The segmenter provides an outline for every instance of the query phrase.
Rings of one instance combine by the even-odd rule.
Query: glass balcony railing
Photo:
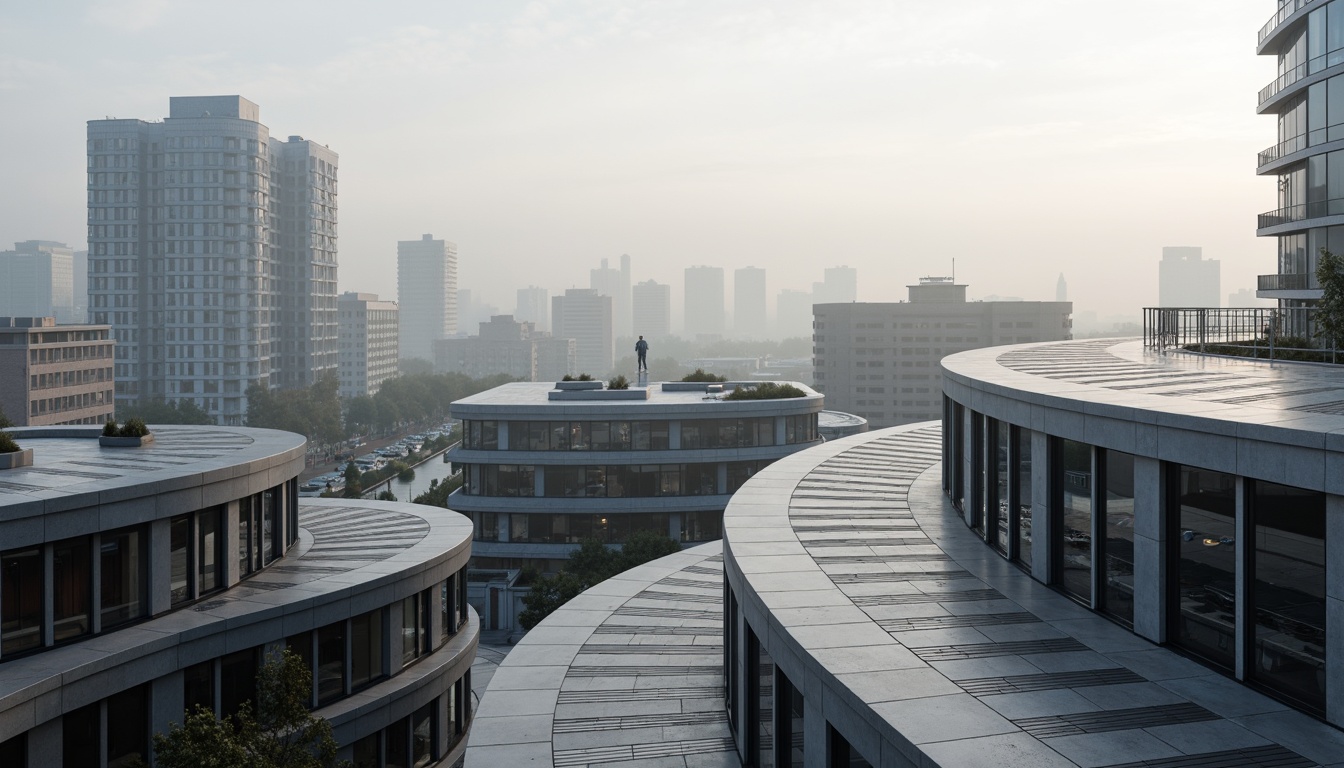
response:
[[[1320,217],[1336,215],[1344,215],[1344,198],[1339,198],[1328,200],[1311,202],[1284,207],[1276,210],[1258,215],[1258,227],[1262,229],[1306,220]]]
[[[1271,19],[1260,29],[1257,39],[1257,46],[1261,44],[1289,17],[1301,9],[1318,1],[1319,0],[1285,0]]]
[[[1344,63],[1344,47],[1313,58],[1300,64],[1285,72],[1268,85],[1260,90],[1257,103],[1261,108],[1268,101],[1286,89],[1309,75],[1315,74],[1331,67]]]
[[[1272,274],[1258,276],[1257,285],[1258,290],[1263,291],[1290,290],[1311,290],[1320,287],[1315,285],[1314,276],[1309,274]]]
[[[1262,167],[1281,158],[1309,147],[1307,134],[1302,134],[1267,149],[1258,153],[1257,160],[1257,167]]]

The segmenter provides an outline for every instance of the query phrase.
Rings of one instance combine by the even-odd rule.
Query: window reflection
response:
[[[1105,470],[1104,521],[1105,539],[1103,544],[1104,580],[1102,610],[1129,626],[1133,626],[1134,544],[1133,534],[1134,514],[1134,457],[1130,454],[1109,450],[1104,452]]]
[[[1092,492],[1093,482],[1091,460],[1091,446],[1071,440],[1059,439],[1061,477],[1057,479],[1062,499],[1059,550],[1059,585],[1067,593],[1086,603],[1091,603],[1092,553]]]
[[[1017,480],[1016,501],[1018,508],[1017,526],[1015,532],[1018,538],[1017,549],[1017,559],[1028,571],[1032,567],[1032,524],[1033,482],[1031,432],[1025,429],[1015,429],[1017,436]]]
[[[1177,549],[1176,573],[1172,583],[1174,589],[1172,639],[1174,643],[1227,670],[1235,668],[1235,602],[1236,588],[1235,477],[1229,474],[1180,465],[1171,472],[1173,486],[1170,507],[1175,528],[1172,539]]]
[[[43,646],[42,631],[44,585],[41,548],[8,551],[0,555],[3,570],[0,575],[0,654],[8,655]]]

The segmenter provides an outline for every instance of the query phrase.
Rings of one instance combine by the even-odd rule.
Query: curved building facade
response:
[[[1277,274],[1260,275],[1257,296],[1278,299],[1284,308],[1310,306],[1322,293],[1314,273],[1320,248],[1344,254],[1344,65],[1344,4],[1337,0],[1286,0],[1259,33],[1257,53],[1277,57],[1277,78],[1259,91],[1258,112],[1277,117],[1277,142],[1257,155],[1257,173],[1278,178],[1278,208],[1259,216],[1258,234],[1278,238]]]
[[[819,443],[818,420],[824,397],[801,384],[805,397],[764,400],[728,401],[704,383],[655,383],[646,388],[603,390],[601,382],[521,383],[508,384],[452,403],[453,416],[463,421],[463,441],[449,453],[449,459],[463,468],[464,486],[449,497],[449,507],[473,518],[475,526],[474,568],[520,568],[530,564],[544,571],[559,571],[571,550],[588,537],[619,545],[634,532],[651,531],[684,543],[713,541],[721,537],[723,510],[732,494],[760,470],[778,459]],[[711,386],[731,391],[732,383]]]
[[[258,428],[156,427],[154,443],[138,448],[101,448],[97,428],[56,427],[13,430],[20,445],[34,450],[33,466],[0,471],[0,764],[7,766],[121,766],[141,758],[152,765],[151,735],[164,732],[199,705],[225,716],[256,695],[256,670],[272,655],[287,648],[306,660],[313,672],[312,710],[331,723],[343,757],[358,766],[427,765],[460,757],[471,718],[469,675],[480,627],[465,599],[465,565],[470,556],[470,523],[459,516],[419,505],[329,499],[299,504],[296,479],[304,466],[305,440],[297,435]]]

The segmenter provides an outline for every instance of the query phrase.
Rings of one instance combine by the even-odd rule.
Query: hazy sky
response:
[[[339,152],[340,289],[395,294],[395,243],[431,232],[459,244],[460,284],[511,312],[515,286],[584,287],[600,258],[632,254],[634,278],[671,282],[678,303],[683,266],[767,267],[770,291],[808,287],[827,265],[858,267],[861,300],[897,300],[916,277],[955,269],[974,297],[992,293],[1050,300],[1062,270],[1077,310],[1128,314],[1154,302],[1161,245],[1200,245],[1223,264],[1223,295],[1274,271],[1273,241],[1254,238],[1255,214],[1275,208],[1275,183],[1254,175],[1255,152],[1276,143],[1273,118],[1254,114],[1256,92],[1273,78],[1273,59],[1253,55],[1256,32],[1275,10],[1273,0],[1129,0],[1120,4],[1048,0],[714,2],[565,0],[561,2],[250,2],[8,0],[0,6],[0,240],[53,239],[84,246],[85,121],[106,116],[162,119],[172,95],[240,94],[260,105],[262,120],[276,137],[299,133]]]

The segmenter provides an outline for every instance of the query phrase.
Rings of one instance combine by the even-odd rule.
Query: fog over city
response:
[[[857,267],[860,301],[899,300],[917,276],[955,271],[971,295],[1051,299],[1062,271],[1077,311],[1134,314],[1157,299],[1157,263],[1163,245],[1196,245],[1223,264],[1223,293],[1254,286],[1254,275],[1273,271],[1273,240],[1254,238],[1255,214],[1276,207],[1274,181],[1254,176],[1255,152],[1276,143],[1273,118],[1254,114],[1255,89],[1273,79],[1273,58],[1254,56],[1255,32],[1274,10],[1268,0],[1096,3],[1057,0],[917,2],[511,2],[465,3],[238,2],[213,6],[152,0],[60,1],[0,6],[0,162],[0,244],[41,237],[85,247],[85,121],[109,116],[161,120],[173,95],[239,94],[256,103],[273,136],[300,134],[340,153],[340,288],[396,296],[395,243],[429,233],[458,243],[461,287],[510,312],[518,286],[585,287],[600,259],[632,255],[633,279],[670,283],[677,314],[684,266],[766,267],[771,298],[781,289],[808,289],[827,265]]]

